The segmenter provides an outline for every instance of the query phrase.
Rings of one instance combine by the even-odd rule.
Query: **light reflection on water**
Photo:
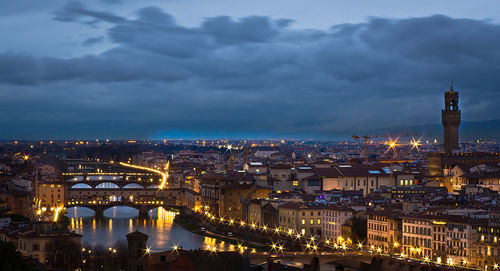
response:
[[[130,207],[114,207],[109,209],[104,212],[104,218],[100,220],[96,220],[93,216],[93,211],[87,208],[81,207],[73,207],[68,209],[67,215],[70,219],[70,230],[83,235],[81,244],[94,246],[99,244],[105,247],[113,246],[119,240],[126,240],[126,234],[136,230],[136,229],[148,235],[148,245],[151,246],[153,251],[157,251],[170,250],[175,243],[186,249],[205,249],[208,245],[212,246],[217,245],[218,250],[234,250],[236,246],[219,241],[215,239],[198,235],[186,230],[180,226],[172,224],[176,213],[160,207],[149,212],[150,219],[137,218],[138,211]]]

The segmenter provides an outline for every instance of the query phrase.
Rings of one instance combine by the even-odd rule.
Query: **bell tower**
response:
[[[448,154],[458,153],[460,149],[458,140],[459,134],[458,130],[461,122],[461,111],[458,106],[459,93],[454,91],[453,86],[453,82],[451,80],[450,89],[444,93],[444,97],[445,107],[442,111],[442,124],[444,128],[444,152]]]

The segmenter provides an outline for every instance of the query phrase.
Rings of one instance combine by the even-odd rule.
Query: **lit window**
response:
[[[305,219],[302,219],[302,225],[306,224],[305,223]]]
[[[293,181],[293,186],[298,186],[298,181]]]
[[[312,219],[310,219],[310,224],[313,225],[314,224],[314,220]]]
[[[318,226],[320,223],[321,225],[321,220],[319,219],[317,219]]]

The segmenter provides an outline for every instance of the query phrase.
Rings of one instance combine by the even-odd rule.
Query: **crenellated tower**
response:
[[[444,152],[448,154],[457,153],[459,152],[459,144],[458,140],[459,136],[459,128],[461,121],[461,111],[458,106],[459,97],[459,93],[454,91],[453,86],[453,82],[451,80],[450,89],[444,93],[445,103],[445,109],[442,110],[442,122],[444,129]]]

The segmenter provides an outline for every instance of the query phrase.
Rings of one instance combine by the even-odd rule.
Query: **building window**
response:
[[[302,219],[302,225],[306,224],[305,223],[305,219]]]
[[[321,219],[318,218],[317,221],[318,225],[321,224]]]
[[[314,223],[314,219],[310,219],[310,224],[313,225]]]

